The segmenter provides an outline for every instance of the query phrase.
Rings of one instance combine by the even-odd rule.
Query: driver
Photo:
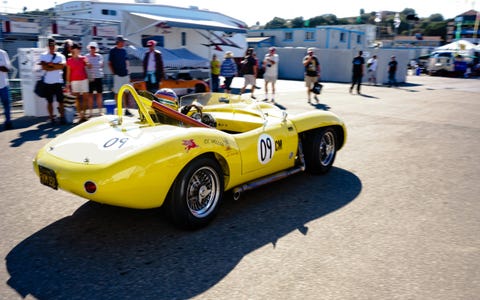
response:
[[[155,98],[154,100],[175,110],[178,111],[179,105],[178,97],[175,92],[171,89],[167,88],[163,88],[159,90],[154,94]]]

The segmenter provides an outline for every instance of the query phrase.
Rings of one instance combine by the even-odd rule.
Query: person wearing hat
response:
[[[161,80],[164,78],[164,67],[162,55],[160,51],[155,48],[157,44],[155,40],[148,40],[147,42],[148,50],[145,54],[143,60],[143,74],[145,79],[146,85],[147,90],[153,93],[160,89]]]
[[[85,113],[87,108],[87,105],[89,97],[89,84],[87,72],[87,67],[89,67],[89,63],[86,57],[80,54],[82,48],[79,44],[75,43],[71,47],[71,57],[67,59],[67,73],[66,77],[67,81],[67,88],[76,98],[76,104],[77,112],[80,118],[79,123],[83,122],[87,120]]]
[[[229,51],[228,50],[225,54],[224,59],[220,67],[220,76],[222,76],[226,79],[224,81],[224,85],[225,93],[229,94],[231,91],[231,84],[238,71],[237,66],[234,60],[234,57],[233,52]]]
[[[275,94],[275,84],[278,78],[278,69],[279,57],[276,51],[276,47],[270,47],[269,52],[265,55],[264,59],[263,64],[265,71],[263,76],[264,80],[265,96],[264,101],[269,101],[268,97],[269,93],[268,89],[268,85],[270,82],[272,92],[271,101],[274,102]]]
[[[102,114],[103,106],[103,84],[104,70],[103,72],[104,63],[103,56],[98,53],[99,49],[98,44],[93,41],[88,44],[89,53],[85,56],[90,64],[90,66],[87,70],[89,81],[89,93],[88,106],[90,115],[92,115],[94,97],[96,97],[96,104],[100,114]],[[96,96],[93,95],[96,93]]]
[[[52,38],[48,38],[48,50],[40,55],[39,63],[45,72],[43,78],[46,88],[47,93],[45,98],[47,101],[47,109],[51,123],[55,125],[55,115],[53,111],[53,104],[54,96],[58,104],[58,110],[60,114],[60,124],[67,124],[64,115],[64,102],[63,87],[64,81],[63,76],[64,68],[66,64],[66,60],[64,55],[56,51],[56,41]]]
[[[116,37],[116,43],[115,47],[111,48],[109,52],[108,65],[110,70],[113,75],[113,89],[115,100],[117,100],[119,89],[125,84],[130,84],[129,67],[129,63],[126,50],[124,47],[127,40],[122,36],[120,35]],[[125,97],[125,115],[131,115],[127,108],[126,97]]]
[[[388,64],[388,86],[390,87],[393,85],[397,86],[397,84],[395,76],[397,68],[398,63],[396,60],[395,54],[391,56],[391,60]]]
[[[311,103],[311,91],[315,83],[320,80],[320,67],[318,58],[314,54],[314,48],[307,48],[307,55],[303,59],[303,63],[305,71],[305,83],[307,90],[308,103]],[[316,95],[313,96],[318,104],[319,101]]]

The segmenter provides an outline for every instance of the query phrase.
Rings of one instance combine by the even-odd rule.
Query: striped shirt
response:
[[[102,78],[104,77],[104,73],[103,66],[104,68],[103,56],[97,53],[93,55],[90,53],[86,55],[86,56],[88,60],[91,65],[91,68],[87,68],[88,74],[89,79]]]

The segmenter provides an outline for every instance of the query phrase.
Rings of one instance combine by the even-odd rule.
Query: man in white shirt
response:
[[[43,79],[47,87],[47,95],[45,98],[47,101],[47,109],[49,114],[50,122],[55,125],[55,116],[53,112],[53,97],[55,96],[56,100],[58,103],[58,108],[60,115],[60,124],[66,124],[64,116],[64,102],[63,87],[64,83],[63,76],[63,71],[66,64],[66,59],[64,55],[57,51],[55,39],[49,38],[48,41],[48,51],[40,55],[40,64],[45,72]]]
[[[367,63],[368,81],[370,84],[375,85],[377,84],[376,79],[377,61],[377,57],[376,55],[372,55],[374,56],[368,60]]]
[[[10,95],[9,84],[8,71],[11,70],[11,63],[7,52],[0,48],[0,96],[4,111],[5,116],[4,129],[8,130],[13,128],[11,120],[11,100]]]
[[[265,97],[264,101],[268,101],[268,95],[269,93],[268,88],[268,84],[271,83],[272,94],[271,101],[274,102],[275,96],[275,84],[278,78],[278,69],[279,57],[276,51],[275,47],[270,47],[269,52],[265,55],[264,59],[263,64],[265,71],[263,76],[265,84]]]

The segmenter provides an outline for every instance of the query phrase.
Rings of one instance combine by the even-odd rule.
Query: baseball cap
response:
[[[53,38],[49,38],[48,41],[48,46],[55,46],[56,44],[54,39]]]
[[[153,46],[151,45],[155,46],[156,45],[156,41],[154,40],[148,40],[147,42],[147,46]]]

